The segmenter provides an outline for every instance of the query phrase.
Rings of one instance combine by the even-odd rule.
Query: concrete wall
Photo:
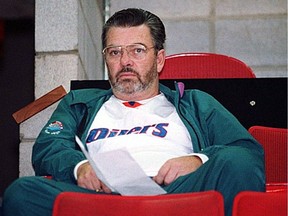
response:
[[[97,0],[36,0],[35,35],[35,95],[36,99],[50,91],[59,85],[63,85],[67,92],[70,88],[70,81],[77,79],[103,79],[104,75],[103,68],[103,64],[101,52],[102,48],[100,37],[103,25],[102,4]],[[20,126],[20,135],[21,139],[20,148],[20,176],[24,176],[33,174],[31,163],[31,152],[32,146],[37,136],[44,125],[47,121],[58,103],[56,103],[43,111],[24,122]]]
[[[247,63],[254,71],[257,77],[287,77],[287,0],[176,0],[160,0],[154,1],[132,0],[110,0],[110,13],[129,7],[138,7],[146,9],[158,15],[164,22],[167,32],[166,50],[168,55],[181,52],[209,52],[225,54],[235,57]],[[104,5],[101,0],[36,0],[36,33],[35,49],[36,53],[35,62],[35,94],[37,98],[58,86],[63,85],[69,92],[70,80],[77,79],[104,79],[101,49],[101,33],[103,21],[103,11]],[[53,105],[20,125],[21,140],[20,149],[20,176],[33,174],[30,160],[32,146],[40,130],[46,122],[57,105]]]

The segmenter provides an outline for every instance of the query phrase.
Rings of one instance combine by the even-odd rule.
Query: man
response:
[[[103,152],[125,147],[139,164],[147,175],[151,177],[169,193],[180,193],[210,190],[216,190],[222,193],[224,197],[226,215],[231,215],[233,199],[237,193],[243,190],[265,191],[265,185],[263,151],[261,147],[240,124],[237,119],[212,97],[203,92],[195,90],[180,91],[176,84],[176,90],[171,90],[163,85],[159,84],[158,75],[161,71],[165,62],[165,52],[163,46],[165,39],[165,27],[159,18],[150,12],[139,9],[126,9],[116,13],[104,25],[102,39],[104,49],[103,53],[109,72],[110,90],[93,89],[72,91],[63,99],[38,137],[34,146],[32,160],[34,169],[37,176],[21,178],[14,182],[5,192],[3,207],[4,215],[51,215],[54,199],[61,191],[75,191],[87,193],[112,193],[111,189],[101,182],[82,153],[77,147],[74,138],[77,134],[89,148],[96,152]],[[49,180],[38,176],[51,175],[54,180]]]

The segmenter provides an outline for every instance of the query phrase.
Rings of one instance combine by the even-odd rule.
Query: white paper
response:
[[[84,146],[80,139],[76,135],[76,141],[96,173],[98,178],[113,191],[121,194],[122,195],[152,195],[165,194],[166,192],[155,182],[149,177],[145,173],[128,152],[124,149],[115,150],[107,152],[101,153],[96,154],[91,156],[87,151]]]

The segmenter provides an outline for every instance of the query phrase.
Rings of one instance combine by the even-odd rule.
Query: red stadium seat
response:
[[[224,203],[222,195],[218,192],[214,191],[208,191],[204,192],[178,194],[172,194],[153,196],[123,196],[117,195],[89,194],[70,192],[64,192],[57,196],[54,205],[53,216],[76,216],[83,215],[87,216],[98,215],[105,216],[103,215],[116,216],[149,216],[153,215],[162,216],[182,216],[191,215],[224,216]]]
[[[235,58],[228,56],[219,54],[211,53],[181,53],[172,55],[166,57],[164,68],[160,74],[160,79],[182,79],[203,78],[201,79],[210,78],[256,78],[256,77],[252,70],[243,62]]]
[[[233,211],[233,216],[266,216],[264,215],[271,216],[287,216],[287,186],[285,190],[271,193],[246,191],[240,193],[236,196],[234,200]]]
[[[287,183],[287,147],[288,129],[281,128],[277,128],[258,126],[253,126],[248,130],[254,138],[263,146],[265,154],[265,165],[266,181],[268,185],[270,184]]]
[[[260,192],[244,191],[240,193],[235,197],[233,207],[233,216],[262,216],[264,215],[287,216],[287,190],[288,186],[287,179],[287,138],[288,130],[286,129],[258,126],[249,127],[249,131],[259,143],[263,145],[265,155],[266,189],[266,193]]]

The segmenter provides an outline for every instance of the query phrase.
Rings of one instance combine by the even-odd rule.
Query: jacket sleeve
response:
[[[245,148],[258,158],[260,160],[264,161],[264,152],[262,147],[252,136],[241,124],[233,114],[232,114],[222,105],[214,98],[210,95],[204,92],[198,91],[194,91],[191,96],[193,104],[191,106],[195,115],[194,117],[196,126],[194,126],[196,132],[198,137],[200,137],[199,143],[201,151],[199,152],[206,155],[210,158],[214,154],[220,150],[224,148],[228,148],[231,146],[237,146],[243,148]]]
[[[75,179],[73,173],[74,168],[77,163],[85,159],[84,155],[77,147],[75,141],[75,136],[77,133],[77,129],[83,116],[83,103],[81,110],[78,105],[70,106],[73,96],[71,92],[63,98],[49,120],[40,133],[33,147],[32,158],[32,164],[36,175],[51,175],[53,179],[71,183],[75,183]]]

